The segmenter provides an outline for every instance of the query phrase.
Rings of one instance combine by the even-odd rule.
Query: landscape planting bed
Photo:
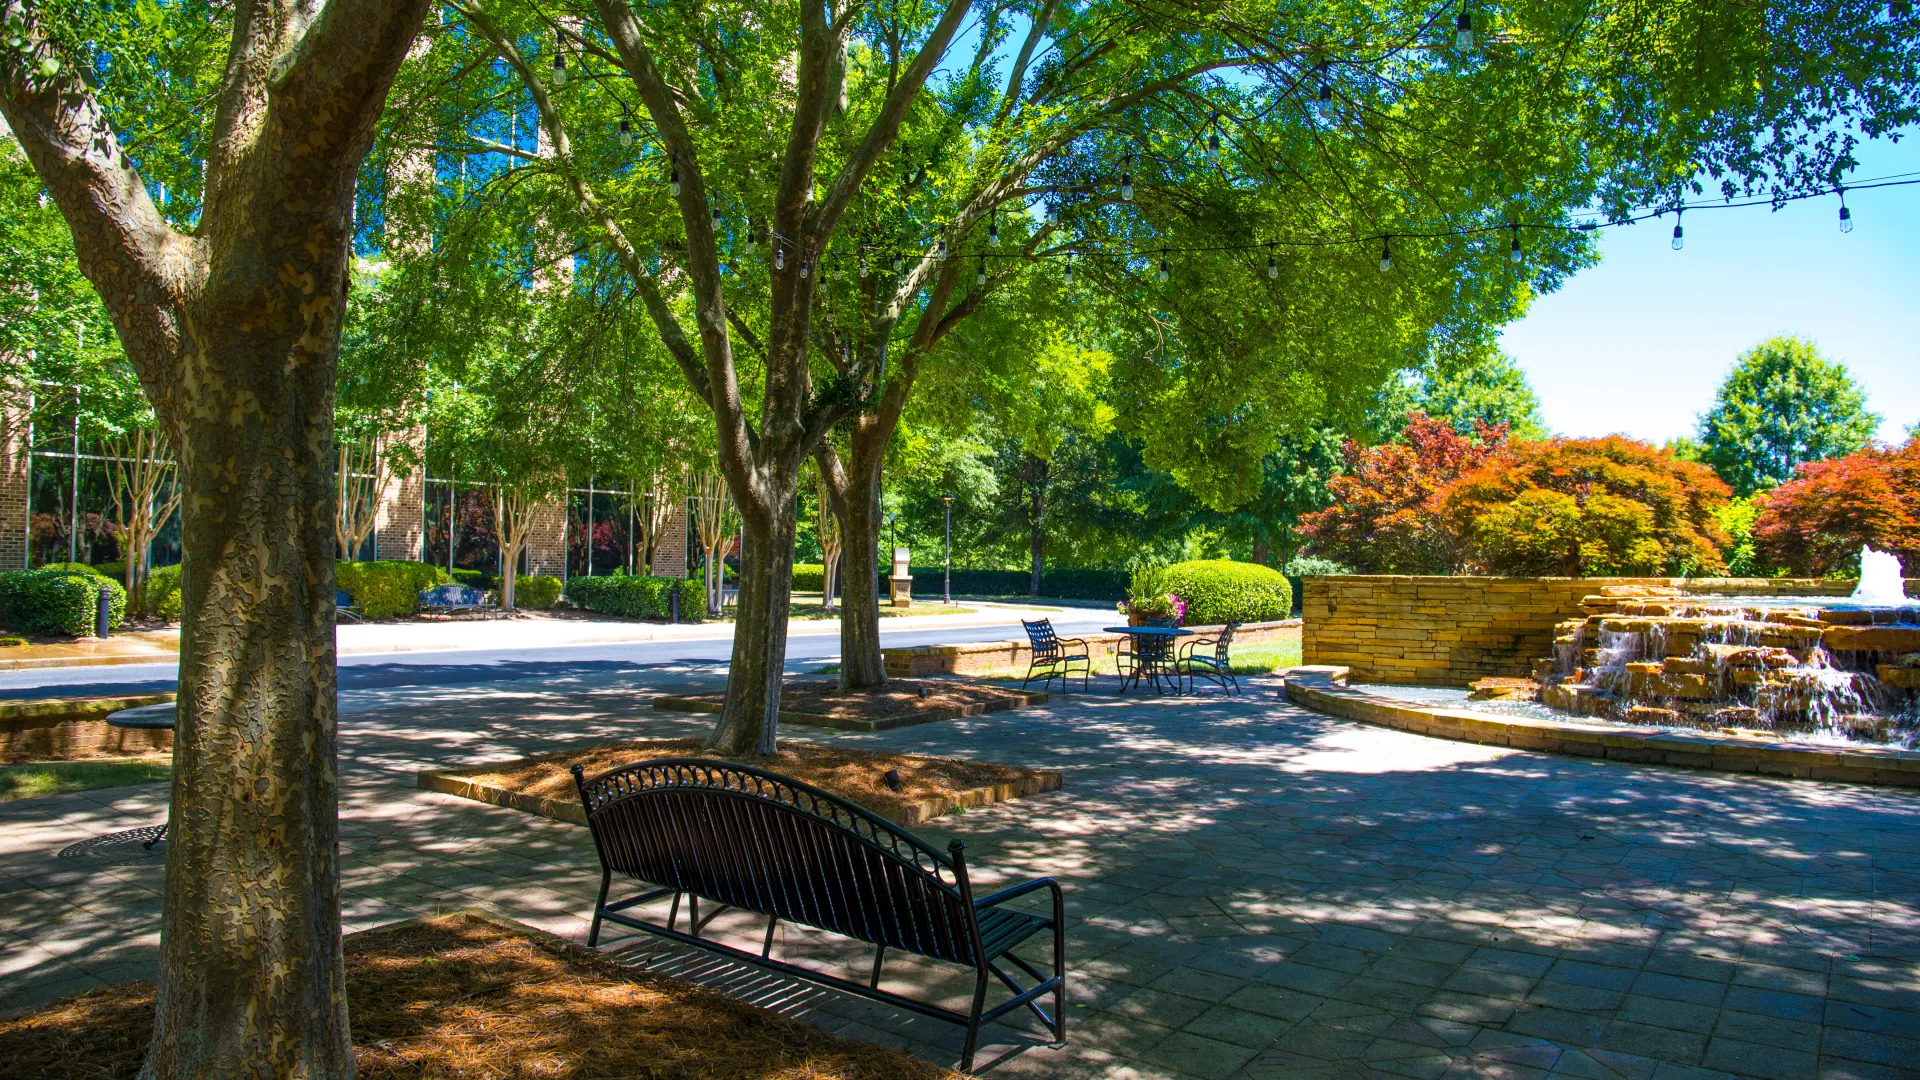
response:
[[[1059,789],[1062,775],[1058,772],[956,759],[872,751],[795,739],[783,741],[777,757],[741,762],[799,780],[849,800],[897,824],[908,827],[951,812]],[[418,774],[419,787],[584,825],[587,820],[569,767],[580,763],[589,777],[629,763],[673,757],[719,757],[704,750],[700,739],[662,739],[602,744],[463,770],[428,770]],[[898,771],[903,790],[892,791],[883,779],[889,770]]]
[[[358,1077],[369,1080],[429,1077],[566,1077],[589,1080],[644,1076],[656,1080],[955,1080],[955,1073],[902,1052],[841,1037],[686,981],[629,968],[551,935],[476,911],[464,910],[436,918],[401,922],[346,937],[346,984]],[[14,1075],[56,1080],[114,1080],[136,1076],[154,1023],[154,983],[143,981],[102,988],[0,1019],[0,1055]]]
[[[782,688],[780,722],[856,731],[874,731],[952,719],[1046,703],[1046,693],[951,680],[891,679],[879,690],[844,691],[833,681],[789,682]],[[658,696],[651,701],[654,708],[679,712],[720,713],[724,692],[696,695]]]

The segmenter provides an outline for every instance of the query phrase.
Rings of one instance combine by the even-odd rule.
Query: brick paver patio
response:
[[[1457,744],[1320,717],[1288,705],[1267,679],[1244,699],[1165,702],[1074,695],[1050,707],[839,740],[1063,769],[1066,791],[938,820],[931,831],[968,840],[970,860],[1012,878],[1050,872],[1067,885],[1074,1000],[1067,1050],[992,1027],[980,1070],[996,1076],[1249,1078],[1382,1076],[1891,1078],[1920,1076],[1920,793],[1640,767]],[[516,685],[508,692],[412,689],[353,694],[343,716],[346,911],[350,929],[471,904],[581,939],[598,875],[584,829],[412,789],[414,769],[519,755],[583,741],[701,731],[706,722],[644,710],[647,694],[718,682],[714,672],[681,670]],[[150,786],[0,804],[0,1010],[152,973],[161,869],[153,856],[56,858],[76,841],[159,821],[162,792]],[[959,1044],[952,1028],[629,938],[608,946],[639,962],[730,985],[740,994],[850,1034],[908,1046],[950,1064]],[[778,949],[862,964],[868,954],[792,932]],[[902,966],[894,981],[953,991],[954,974]],[[757,926],[743,919],[729,929],[758,946]]]

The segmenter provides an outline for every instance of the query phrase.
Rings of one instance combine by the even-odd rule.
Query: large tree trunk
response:
[[[344,228],[318,260],[308,260],[297,245],[267,247],[240,305],[207,313],[204,351],[187,356],[188,381],[205,389],[175,434],[181,477],[192,496],[183,502],[182,619],[178,714],[155,1029],[143,1076],[348,1077],[353,1071],[340,945],[334,616],[333,345],[308,353],[293,297],[269,287],[283,261],[317,274],[317,288],[338,295],[347,249]],[[336,343],[340,307],[332,308],[310,339]],[[221,332],[260,319],[278,334]]]
[[[774,507],[741,505],[744,528],[727,695],[721,718],[708,747],[728,755],[771,755],[777,751],[777,722],[787,635],[797,511],[791,496],[772,500]]]
[[[345,1078],[354,1075],[341,951],[337,835],[333,392],[346,292],[355,178],[390,86],[427,9],[424,0],[257,0],[235,4],[230,53],[216,93],[199,225],[179,233],[153,203],[87,82],[55,58],[38,9],[0,0],[23,42],[15,59],[0,65],[0,108],[72,229],[81,267],[102,297],[125,351],[174,443],[183,490],[182,623],[174,771],[153,1033],[140,1074],[145,1078]]]

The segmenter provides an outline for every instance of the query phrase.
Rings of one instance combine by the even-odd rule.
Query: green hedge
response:
[[[517,607],[534,610],[543,610],[553,607],[557,602],[564,586],[560,578],[546,575],[515,576],[515,602]]]
[[[1276,570],[1259,564],[1222,560],[1202,560],[1175,564],[1167,568],[1168,589],[1186,602],[1187,609],[1184,621],[1187,625],[1210,625],[1231,622],[1256,622],[1288,618],[1292,609],[1292,590],[1285,576]]]
[[[338,562],[336,566],[337,583],[362,610],[364,617],[372,619],[393,618],[417,613],[419,609],[418,592],[449,581],[447,570],[420,561],[396,561]]]
[[[824,566],[820,564],[795,564],[793,570],[792,591],[818,593],[824,589]]]
[[[0,618],[17,630],[51,635],[86,636],[95,632],[98,593],[105,587],[110,595],[110,626],[119,626],[125,621],[126,591],[117,583],[88,567],[72,568],[70,563],[0,574]]]
[[[168,621],[179,621],[182,614],[182,602],[180,576],[181,568],[178,564],[150,569],[144,584],[147,615],[158,616]]]
[[[499,583],[495,575],[482,570],[472,569],[455,569],[450,572],[452,581],[462,585],[484,591],[495,588]]]
[[[674,586],[682,584],[679,579],[645,576],[575,576],[565,582],[565,595],[570,602],[585,609],[608,615],[642,618],[667,618],[671,615],[670,598]],[[689,582],[694,603],[689,607],[683,595],[682,615],[694,619],[700,614],[699,585]]]

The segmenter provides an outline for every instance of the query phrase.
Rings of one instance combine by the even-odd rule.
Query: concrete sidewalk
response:
[[[733,623],[721,621],[670,624],[565,613],[523,612],[513,618],[412,620],[338,625],[336,635],[338,656],[516,650],[673,641],[711,641],[732,639]],[[119,633],[108,639],[19,646],[0,654],[0,672],[60,668],[166,663],[177,659],[179,630],[174,626],[163,630]],[[1085,617],[1085,609],[970,601],[965,604],[973,614],[937,614],[942,606],[936,601],[915,603],[929,614],[883,617],[882,629],[889,632],[1008,626],[1010,639],[1022,636],[1015,620],[1051,617],[1061,622]],[[791,620],[789,638],[839,634],[838,618]]]

